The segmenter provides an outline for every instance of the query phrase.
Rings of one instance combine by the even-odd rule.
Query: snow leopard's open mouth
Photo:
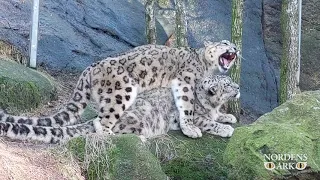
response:
[[[230,68],[230,63],[234,60],[236,59],[237,55],[237,53],[235,52],[226,52],[222,54],[219,58],[219,64],[222,69],[226,71]]]

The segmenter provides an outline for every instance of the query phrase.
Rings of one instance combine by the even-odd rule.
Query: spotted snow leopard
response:
[[[129,51],[114,57],[109,57],[86,68],[82,73],[75,88],[71,98],[65,107],[57,113],[51,116],[45,117],[35,117],[5,116],[0,117],[1,121],[21,123],[38,126],[51,126],[55,127],[72,125],[78,122],[83,111],[87,105],[88,100],[93,100],[99,105],[98,109],[99,113],[97,118],[93,122],[96,131],[99,133],[113,134],[112,129],[123,114],[135,101],[138,94],[155,88],[164,87],[171,87],[174,97],[175,104],[178,109],[180,126],[183,133],[187,136],[194,138],[202,136],[201,130],[193,124],[194,106],[194,94],[195,82],[205,76],[217,71],[226,72],[233,64],[238,55],[238,51],[235,45],[225,40],[216,43],[208,42],[204,43],[205,47],[200,49],[195,49],[187,47],[173,48],[160,45],[145,45],[136,47]]]
[[[174,98],[169,88],[158,88],[139,94],[134,104],[129,109],[125,111],[122,117],[116,123],[112,130],[115,134],[120,134],[133,133],[148,138],[160,135],[165,134],[170,130],[180,130],[179,119],[179,114],[174,102]],[[233,115],[222,113],[219,111],[222,104],[232,99],[239,98],[240,93],[238,84],[233,82],[230,77],[221,75],[211,75],[204,78],[200,83],[196,83],[195,106],[194,124],[203,132],[205,132],[223,137],[230,137],[233,133],[234,129],[229,125],[223,124],[219,122],[235,123],[236,119]],[[72,126],[60,127],[52,127],[34,126],[16,123],[0,122],[0,136],[4,136],[12,139],[27,140],[35,140],[50,143],[56,143],[67,140],[71,138],[95,132],[92,121]]]

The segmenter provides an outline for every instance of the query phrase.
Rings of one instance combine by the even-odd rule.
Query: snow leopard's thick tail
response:
[[[65,107],[61,110],[54,114],[50,116],[42,117],[31,117],[15,116],[7,114],[4,111],[0,110],[0,122],[17,123],[30,125],[37,126],[48,126],[57,127],[71,125],[78,123],[80,119],[80,115],[82,114],[84,110],[87,105],[88,100],[90,100],[91,94],[91,70],[92,66],[90,66],[84,70],[79,79],[76,87],[69,101]]]
[[[25,124],[15,123],[4,122],[0,122],[0,136],[7,137],[11,139],[20,140],[28,140],[37,141],[41,142],[54,144],[67,141],[72,138],[82,136],[91,133],[95,132],[94,127],[92,121],[88,121],[88,122],[71,126],[61,127],[54,127],[34,126]]]

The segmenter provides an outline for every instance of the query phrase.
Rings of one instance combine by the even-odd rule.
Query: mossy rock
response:
[[[106,143],[105,146],[106,146],[105,151],[98,153],[94,150],[93,151],[94,147],[87,147],[85,138],[77,138],[69,141],[67,145],[73,154],[77,156],[81,162],[86,161],[84,157],[90,150],[93,155],[88,166],[86,170],[87,178],[93,180],[100,179],[123,180],[166,180],[167,178],[166,174],[162,170],[160,164],[158,160],[147,148],[141,141],[139,137],[132,134],[122,135],[112,136],[104,141],[95,141],[98,143],[92,143],[96,146],[105,147],[100,143]],[[101,150],[105,148],[97,148]]]
[[[105,153],[94,154],[100,158],[93,159],[89,166],[86,171],[88,179],[100,179],[105,176],[105,179],[133,179],[137,180],[144,179],[166,179],[168,175],[172,179],[184,179],[188,180],[207,179],[226,179],[228,175],[228,170],[224,164],[222,159],[224,150],[226,147],[228,139],[205,134],[202,138],[196,139],[192,139],[185,136],[180,131],[172,131],[169,135],[156,138],[149,140],[144,146],[136,135],[124,135],[114,136],[110,138],[112,142],[110,146],[110,141],[106,141],[108,148]],[[89,142],[82,138],[77,138],[72,140],[68,144],[69,148],[76,156],[82,162],[86,161],[84,157],[88,151],[85,145]],[[102,158],[108,156],[107,162]],[[109,169],[106,171],[102,172],[101,169]]]
[[[82,112],[81,119],[82,119],[86,121],[92,120],[93,119],[97,117],[98,115],[97,110],[96,112],[94,105],[92,103],[88,103],[90,104],[85,108],[83,114]]]
[[[27,110],[38,107],[42,103],[47,102],[55,98],[56,93],[56,89],[52,80],[47,76],[39,72],[9,60],[0,59],[0,108],[8,109],[14,113],[14,112],[22,110]]]
[[[305,92],[296,96],[291,100],[274,109],[273,111],[262,116],[253,124],[243,127],[237,127],[227,146],[224,156],[224,161],[230,169],[229,179],[263,179],[303,177],[309,177],[306,179],[315,179],[320,178],[320,133],[319,129],[320,121],[320,91],[315,91],[311,92]],[[304,162],[308,162],[306,170],[297,170],[295,166],[298,162]],[[276,168],[272,170],[267,170],[264,166],[264,162],[273,162]],[[287,158],[281,158],[281,154],[289,154],[296,156],[301,156],[302,158],[296,157],[289,159],[287,155]],[[284,168],[284,163],[291,163],[294,168],[289,170],[289,164],[287,168]],[[270,160],[268,158],[271,154],[275,157]]]
[[[223,138],[207,134],[203,134],[203,137],[195,139],[189,138],[184,135],[179,131],[171,131],[168,136],[152,139],[150,142],[150,150],[153,154],[157,155],[161,162],[162,168],[165,173],[172,179],[194,180],[215,179],[227,179],[228,170],[223,162],[223,154],[225,149],[228,142],[228,138]]]

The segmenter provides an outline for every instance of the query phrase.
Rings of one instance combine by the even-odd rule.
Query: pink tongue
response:
[[[227,59],[223,58],[223,61],[224,65],[228,65],[229,63],[229,61]]]

